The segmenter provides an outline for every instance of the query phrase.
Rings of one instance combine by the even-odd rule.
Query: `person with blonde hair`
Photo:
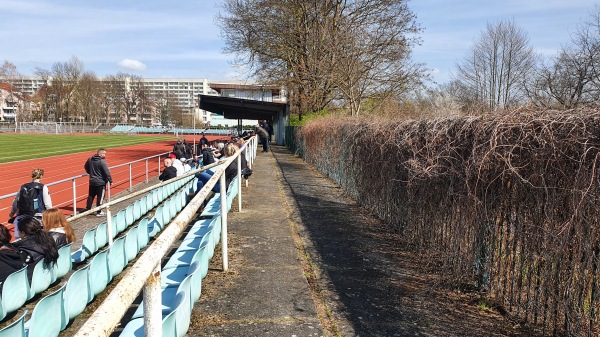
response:
[[[68,221],[63,213],[57,208],[50,208],[43,212],[42,217],[42,223],[45,231],[49,233],[56,243],[59,248],[68,244],[72,242],[76,241],[76,237]]]
[[[15,238],[19,238],[18,222],[20,218],[26,215],[33,216],[41,219],[42,212],[47,209],[52,207],[52,201],[49,192],[48,187],[40,182],[44,175],[44,170],[37,168],[32,170],[32,181],[21,186],[13,202],[11,210],[9,214],[10,222],[14,223],[14,234]]]

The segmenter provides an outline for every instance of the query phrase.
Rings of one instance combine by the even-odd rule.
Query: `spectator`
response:
[[[0,224],[0,282],[3,283],[10,274],[22,268],[26,265],[21,258],[18,250],[10,243],[11,237],[9,230],[4,226]]]
[[[180,158],[185,156],[186,151],[185,146],[180,138],[179,138],[173,148],[173,152],[175,156],[175,158]]]
[[[89,186],[86,210],[91,210],[94,198],[96,198],[96,207],[99,207],[102,203],[104,198],[106,185],[107,183],[112,184],[112,178],[105,159],[106,155],[106,149],[100,148],[95,155],[94,155],[87,160],[84,166],[85,170],[89,175]],[[104,216],[106,215],[102,210],[98,210],[95,216]]]
[[[13,202],[11,210],[9,214],[10,222],[14,223],[14,234],[15,238],[19,238],[18,222],[21,217],[25,215],[35,216],[41,219],[42,213],[45,209],[52,207],[52,203],[48,188],[48,187],[40,182],[45,172],[41,169],[37,168],[32,170],[32,181],[21,186]]]
[[[56,243],[48,233],[44,231],[42,225],[39,220],[31,216],[25,216],[18,222],[19,230],[23,236],[21,239],[14,242],[14,246],[18,249],[22,259],[28,266],[28,276],[31,281],[35,265],[42,260],[46,269],[51,269],[53,264],[56,264],[58,257],[58,249]]]
[[[68,221],[63,213],[57,208],[51,208],[43,212],[42,219],[42,223],[45,231],[48,232],[53,239],[56,243],[58,248],[66,245],[69,243],[76,241],[76,237]]]
[[[268,139],[269,135],[266,130],[259,125],[256,125],[255,130],[256,134],[260,137],[260,141],[263,147],[263,151],[261,152],[268,152]]]
[[[164,161],[165,170],[164,168],[163,172],[159,175],[159,179],[162,183],[163,182],[173,178],[177,176],[177,172],[176,168],[172,166],[172,159],[167,157]]]
[[[206,144],[207,146],[208,144],[209,143],[207,137],[206,139],[205,134],[203,131],[201,134],[202,136],[199,141],[199,145],[202,150],[202,145]]]
[[[198,155],[194,155],[191,164],[191,169],[195,170],[196,169],[200,168],[202,166],[201,159]]]
[[[238,171],[237,170],[237,161],[233,160],[228,166],[225,170],[226,186],[227,190],[229,186],[231,182],[236,176]],[[228,144],[224,149],[224,154],[226,159],[227,158],[235,155],[237,148],[236,146],[232,144]]]
[[[178,158],[184,157],[187,158],[191,158],[193,154],[192,153],[192,147],[187,141],[185,137],[183,138],[183,142],[185,149],[184,155]]]
[[[182,164],[183,168],[183,172],[184,174],[192,170],[191,166],[187,163],[187,159],[185,158],[180,158],[180,160]]]
[[[270,143],[272,135],[273,135],[273,131],[271,126],[269,122],[265,121],[264,120],[263,127],[267,133],[268,134],[267,141],[268,142]]]
[[[209,165],[215,162],[215,157],[214,159],[213,151],[209,146],[208,144],[204,144],[202,148],[202,153],[201,151],[202,159],[202,165],[204,166]]]
[[[180,160],[179,160],[172,154],[171,156],[170,154],[171,162],[171,166],[173,166],[176,170],[177,173],[176,176],[181,176],[184,172],[183,164],[182,164]]]

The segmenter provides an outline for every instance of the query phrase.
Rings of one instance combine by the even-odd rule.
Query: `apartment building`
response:
[[[227,120],[217,114],[211,114],[211,112],[198,109],[198,95],[210,95],[259,100],[271,102],[285,102],[285,93],[280,87],[254,84],[248,84],[242,81],[217,81],[200,78],[142,78],[145,87],[153,97],[169,97],[178,106],[185,111],[189,111],[206,124],[213,126],[237,126],[237,120]],[[13,86],[13,91],[5,90],[5,92],[12,92],[19,93],[14,97],[33,97],[44,85],[51,85],[51,77],[47,81],[35,76],[22,76],[16,79],[11,79],[10,82]],[[0,114],[0,120],[14,120],[19,106],[14,98],[10,100],[6,99],[9,95],[5,94],[0,97],[0,106],[2,110]],[[161,123],[149,114],[143,114],[138,121],[136,116],[128,118],[128,123],[145,124],[149,125]],[[124,86],[128,90],[131,84],[131,79],[127,78]],[[243,121],[244,125],[256,124],[256,121]]]

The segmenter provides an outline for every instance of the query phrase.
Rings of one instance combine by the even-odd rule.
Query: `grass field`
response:
[[[175,139],[172,135],[148,136],[116,135],[60,135],[38,134],[4,134],[0,133],[0,163],[12,162],[14,161],[38,158],[95,150],[99,148],[110,148],[169,140]]]

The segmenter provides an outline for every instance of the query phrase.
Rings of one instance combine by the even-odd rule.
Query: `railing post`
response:
[[[158,175],[160,175],[161,171],[160,172],[161,164],[161,159],[159,155],[158,157]]]
[[[143,291],[144,319],[144,335],[148,337],[158,337],[162,336],[162,320],[161,287],[161,276],[160,265],[158,265],[147,280],[144,286]]]
[[[145,161],[145,167],[146,179],[146,183],[150,182],[149,181],[149,161],[147,158]]]
[[[223,271],[228,271],[227,240],[227,195],[226,188],[225,171],[224,169],[220,179],[220,191],[221,213],[221,233],[222,249],[222,253]]]
[[[72,183],[73,197],[73,214],[76,215],[77,213],[77,207],[76,203],[77,199],[76,194],[76,178],[72,179]]]
[[[133,189],[132,172],[132,165],[134,164],[130,163],[129,166],[129,190],[131,193]]]
[[[241,165],[241,157],[244,153],[240,152],[237,159],[237,172],[238,202],[238,212],[242,212],[242,186]]]
[[[107,231],[108,243],[109,247],[112,246],[113,242],[112,223],[112,214],[110,208],[111,207],[106,207],[106,213]]]
[[[109,186],[107,188],[107,202],[110,202],[111,194],[111,184],[109,183],[105,185]]]

